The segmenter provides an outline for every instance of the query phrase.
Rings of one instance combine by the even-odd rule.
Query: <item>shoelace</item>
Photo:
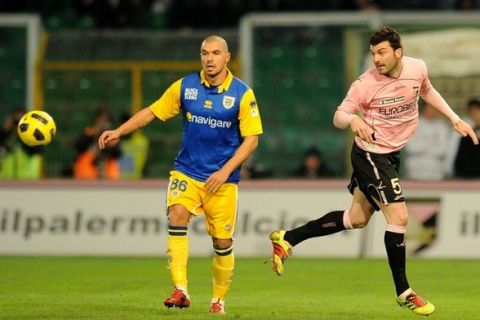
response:
[[[278,255],[281,259],[283,261],[285,261],[289,255],[289,253],[284,250],[280,245],[276,244],[273,245],[274,254]]]
[[[426,305],[426,303],[422,298],[415,294],[415,295],[408,296],[406,300],[406,305],[410,308],[417,308],[422,307]]]
[[[179,289],[175,289],[171,297],[172,298],[177,299],[183,301],[187,298],[186,297],[184,293]]]

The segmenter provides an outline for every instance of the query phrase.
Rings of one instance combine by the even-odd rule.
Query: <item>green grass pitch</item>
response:
[[[89,257],[5,257],[0,257],[0,319],[208,319],[219,317],[208,313],[211,289],[211,259],[191,258],[189,265],[189,287],[192,303],[189,309],[168,309],[163,306],[163,300],[171,291],[171,284],[165,258],[111,258]],[[294,257],[287,262],[285,276],[277,277],[263,258],[237,258],[234,280],[226,305],[227,315],[221,319],[293,319],[297,320],[310,319],[342,320],[347,319],[413,319],[417,317],[408,310],[399,308],[394,300],[394,290],[386,260],[326,259],[302,259]],[[409,279],[414,288],[436,305],[436,312],[427,319],[461,320],[480,319],[480,261],[438,260],[410,260],[408,264]]]

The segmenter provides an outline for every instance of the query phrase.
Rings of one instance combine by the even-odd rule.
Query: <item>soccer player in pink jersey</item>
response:
[[[399,152],[413,135],[418,124],[418,102],[419,96],[438,110],[450,120],[454,129],[462,136],[469,136],[475,145],[479,144],[478,139],[471,127],[456,114],[430,83],[426,65],[422,60],[404,56],[400,36],[395,30],[389,27],[383,27],[373,33],[370,39],[370,52],[374,66],[359,77],[351,86],[345,98],[335,113],[333,122],[336,127],[343,129],[350,127],[355,137],[351,154],[353,172],[348,188],[353,197],[350,209],[330,212],[295,229],[273,231],[270,235],[273,247],[272,261],[275,272],[280,276],[283,272],[285,260],[292,254],[292,247],[309,238],[324,236],[345,230],[365,227],[375,211],[382,210],[387,223],[384,240],[390,268],[392,273],[396,291],[396,301],[400,306],[407,307],[418,315],[429,315],[435,310],[434,305],[421,297],[412,290],[406,277],[406,261],[405,234],[408,216],[407,209],[398,176],[399,162]]]

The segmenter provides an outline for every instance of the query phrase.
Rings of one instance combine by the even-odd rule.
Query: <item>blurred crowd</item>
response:
[[[407,0],[403,1],[387,0],[325,0],[319,1],[303,0],[157,0],[3,0],[0,3],[0,12],[7,12],[26,13],[33,12],[40,13],[47,27],[76,28],[166,28],[170,29],[187,28],[221,28],[236,27],[241,17],[249,12],[320,11],[394,10],[470,10],[479,8],[479,0]]]
[[[425,181],[440,181],[448,179],[480,179],[480,149],[474,146],[469,137],[462,137],[452,130],[449,123],[432,106],[420,104],[420,123],[416,133],[402,153],[404,160],[404,175],[408,180]],[[63,163],[61,177],[86,180],[105,179],[111,180],[124,179],[139,179],[151,176],[149,170],[150,140],[140,130],[122,138],[120,142],[112,145],[104,150],[99,150],[97,142],[99,134],[104,130],[112,128],[128,119],[130,114],[123,114],[116,122],[109,109],[99,108],[92,117],[91,123],[80,132],[74,142],[75,157],[72,163]],[[15,107],[6,118],[0,129],[0,179],[38,179],[46,176],[42,173],[42,163],[44,156],[44,148],[31,148],[23,144],[17,136],[17,125],[25,110]],[[339,173],[334,172],[322,155],[321,148],[312,145],[299,155],[297,163],[291,163],[290,173],[287,178],[300,179],[328,179],[345,177],[347,172]],[[253,155],[242,167],[242,179],[254,179],[277,178],[276,174]],[[470,99],[465,109],[465,119],[471,124],[478,136],[480,136],[480,99]]]
[[[61,174],[62,178],[71,178],[85,180],[95,180],[99,179],[116,180],[120,179],[129,180],[139,179],[148,176],[149,140],[140,130],[122,138],[121,142],[115,143],[103,150],[98,149],[98,137],[104,130],[113,128],[114,123],[113,118],[109,110],[104,108],[99,108],[93,116],[91,124],[85,127],[83,131],[79,132],[74,144],[75,157],[72,163],[64,163]],[[42,171],[43,152],[48,147],[29,147],[22,143],[17,134],[17,124],[25,112],[22,108],[16,108],[6,118],[0,130],[0,179],[8,179],[33,180],[45,177]],[[130,114],[121,115],[121,121],[128,119]]]
[[[480,8],[479,0],[335,0],[313,1],[289,0],[95,0],[1,0],[0,13],[40,13],[47,28],[142,28],[147,27],[171,29],[237,27],[241,17],[249,12],[325,11],[406,10],[468,10]],[[430,106],[421,106],[420,125],[416,135],[409,144],[403,154],[405,162],[403,175],[412,180],[437,181],[452,178],[480,178],[480,150],[451,130],[448,123]],[[79,179],[137,179],[149,176],[148,164],[150,144],[148,138],[140,132],[124,138],[118,145],[99,151],[96,142],[100,132],[126,120],[129,115],[122,115],[117,123],[108,110],[99,109],[89,126],[79,133],[74,145],[76,154],[73,162],[64,165],[61,176]],[[16,108],[8,115],[0,129],[0,179],[36,179],[42,177],[43,150],[39,148],[28,148],[20,142],[16,134],[16,124],[24,112],[23,108]],[[324,158],[320,147],[313,145],[298,156],[298,162],[289,167],[289,178],[316,179],[345,176],[346,172],[334,172]],[[242,173],[244,178],[257,179],[276,177],[276,173],[263,164],[260,159],[254,157],[245,163]],[[465,110],[471,124],[480,136],[480,101],[472,98]]]

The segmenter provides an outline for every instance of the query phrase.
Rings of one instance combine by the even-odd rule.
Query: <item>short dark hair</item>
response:
[[[392,48],[395,50],[399,48],[403,48],[402,45],[400,36],[398,32],[394,29],[390,27],[386,26],[385,26],[375,31],[371,36],[370,41],[370,45],[374,46],[382,42],[387,41],[388,41]]]
[[[476,99],[473,99],[469,100],[467,105],[469,109],[470,108],[480,108],[480,100]]]
[[[321,155],[321,151],[320,153],[319,149],[314,146],[312,146],[305,150],[304,157],[306,158],[312,156],[320,157]]]

